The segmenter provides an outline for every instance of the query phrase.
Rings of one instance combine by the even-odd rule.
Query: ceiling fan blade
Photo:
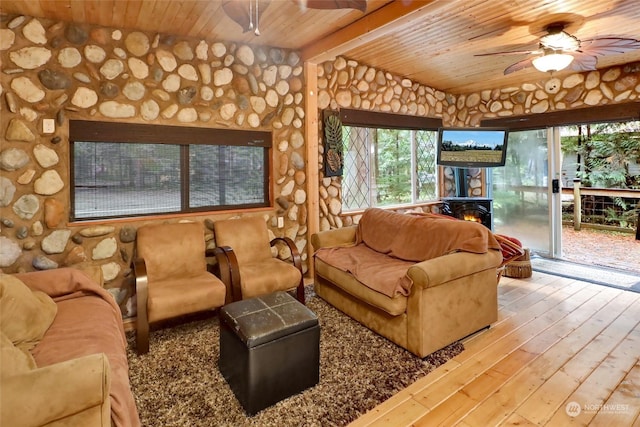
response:
[[[511,51],[495,52],[480,54],[476,54],[473,56],[483,56],[502,55],[515,55],[536,54],[541,54],[544,52],[540,50],[524,50],[522,51]]]
[[[253,23],[255,26],[256,18],[255,14],[256,12],[255,7],[258,6],[258,20],[260,19],[263,13],[269,5],[271,0],[252,0],[248,1],[228,0],[224,0],[222,3],[222,7],[224,11],[231,19],[242,27],[243,33],[253,29],[251,25]],[[250,16],[250,3],[253,8],[252,10],[253,16]]]
[[[362,12],[366,11],[367,4],[366,0],[291,0],[297,4],[304,9],[306,8],[317,9],[333,10],[338,9],[356,9]]]
[[[522,60],[515,63],[511,65],[504,70],[504,75],[508,75],[508,74],[528,68],[533,66],[532,62],[534,58],[529,58]]]
[[[625,53],[634,50],[640,49],[640,40],[621,38],[606,37],[604,38],[599,38],[586,40],[582,40],[580,46],[579,51],[590,55],[603,56],[613,54]]]
[[[596,70],[597,60],[595,56],[591,55],[581,52],[573,52],[569,53],[575,58],[571,63],[570,68],[575,71],[587,71]]]

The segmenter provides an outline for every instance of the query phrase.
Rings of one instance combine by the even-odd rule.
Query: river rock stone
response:
[[[68,252],[64,260],[64,265],[70,266],[84,262],[88,260],[88,258],[84,249],[82,246],[75,246]]]
[[[0,236],[0,268],[9,267],[15,263],[22,253],[22,251],[19,244],[16,243],[12,240],[4,236]]]
[[[71,103],[76,106],[82,108],[89,108],[95,105],[98,101],[98,97],[97,93],[93,90],[85,87],[79,87],[74,94],[72,98]]]
[[[153,100],[147,100],[142,103],[140,111],[141,115],[144,120],[151,121],[155,120],[158,116],[160,112],[160,108],[158,104]]]
[[[40,22],[36,19],[33,19],[23,27],[22,32],[25,38],[26,38],[33,43],[38,44],[46,44],[47,40],[45,30]]]
[[[190,104],[197,93],[197,89],[193,86],[188,86],[179,90],[177,95],[178,99],[178,102],[183,105],[187,105]]]
[[[196,52],[196,56],[199,60],[204,61],[208,60],[208,50],[209,48],[207,43],[203,40],[201,40],[196,47],[195,52]]]
[[[115,227],[111,226],[96,226],[92,227],[89,227],[81,230],[78,234],[84,237],[90,237],[88,238],[104,236],[114,232]]]
[[[74,47],[68,47],[60,50],[57,57],[58,61],[62,67],[67,68],[72,68],[78,66],[82,61],[82,57],[79,51]]]
[[[91,79],[87,74],[79,72],[74,72],[73,75],[74,78],[79,81],[83,83],[89,84],[91,81]]]
[[[176,44],[173,49],[173,53],[180,59],[184,61],[189,61],[193,60],[194,56],[193,51],[188,42],[182,41]]]
[[[141,82],[137,81],[133,81],[126,84],[122,92],[128,100],[137,101],[143,99],[145,95],[146,91],[145,87]]]
[[[25,225],[18,227],[16,231],[16,238],[20,240],[22,240],[28,237],[28,229]]]
[[[4,207],[9,206],[13,199],[15,192],[16,188],[12,181],[5,177],[0,176],[0,206]]]
[[[168,92],[175,92],[179,90],[181,81],[179,76],[176,74],[169,74],[162,83],[162,87]]]
[[[31,229],[31,234],[34,236],[39,236],[43,234],[44,230],[43,226],[41,222],[42,221],[36,221],[32,224]]]
[[[125,46],[130,53],[135,56],[143,56],[149,51],[150,47],[150,42],[147,36],[143,33],[136,31],[129,33],[125,39]]]
[[[598,105],[602,99],[603,95],[601,91],[597,90],[590,90],[587,94],[584,100],[584,103],[588,105]]]
[[[110,99],[114,98],[118,95],[120,90],[118,85],[115,84],[111,82],[105,82],[101,85],[100,89],[100,93],[105,97]]]
[[[34,156],[39,165],[44,168],[49,168],[59,163],[59,159],[58,155],[56,151],[42,144],[38,144],[34,147],[33,152]]]
[[[89,62],[98,64],[103,62],[106,58],[106,54],[105,50],[101,47],[96,45],[88,45],[84,47],[84,53],[85,57]]]
[[[306,192],[302,189],[297,189],[294,193],[294,203],[297,205],[301,205],[305,203],[306,201]]]
[[[64,218],[64,206],[59,200],[52,198],[47,198],[44,203],[44,218],[46,226],[51,229],[56,228],[63,222]]]
[[[102,273],[104,281],[107,282],[111,281],[117,277],[121,269],[121,268],[118,264],[114,262],[110,262],[101,266]]]
[[[7,28],[2,28],[4,29],[0,29],[0,50],[8,50],[14,44],[15,40],[15,34],[12,30]]]
[[[74,24],[69,24],[65,31],[65,36],[69,42],[73,44],[80,45],[85,44],[88,38],[88,32],[78,25]]]
[[[7,140],[11,141],[15,141],[30,142],[35,140],[35,136],[28,126],[25,122],[19,119],[13,118],[9,123],[5,136]]]
[[[21,68],[28,69],[35,69],[45,64],[50,60],[51,56],[50,50],[44,47],[26,47],[19,50],[10,52],[9,57],[14,64]]]
[[[64,188],[64,183],[57,171],[53,170],[46,170],[40,177],[34,181],[34,193],[41,195],[52,195],[57,193]]]
[[[128,58],[128,65],[131,72],[135,78],[142,80],[146,79],[149,75],[149,68],[147,64],[143,61],[134,57]]]
[[[175,57],[172,53],[165,50],[160,49],[156,51],[156,58],[159,64],[165,72],[171,72],[175,70],[177,66],[177,62]]]
[[[116,118],[127,118],[134,117],[136,112],[135,107],[131,105],[127,104],[123,104],[115,101],[107,101],[99,105],[99,112],[107,117]]]
[[[99,260],[111,258],[117,251],[117,240],[113,237],[109,237],[99,242],[93,250],[92,253],[92,260]]]
[[[112,80],[119,76],[124,70],[124,65],[122,61],[117,59],[108,59],[103,65],[100,69],[100,73],[109,80]]]
[[[224,68],[214,72],[213,82],[215,86],[223,86],[229,84],[232,80],[233,76],[233,72],[228,68]]]
[[[36,171],[33,169],[28,169],[22,174],[18,177],[17,182],[20,184],[25,185],[31,182],[31,181],[35,175]]]
[[[198,117],[197,111],[193,108],[184,108],[178,112],[177,120],[180,122],[185,123],[191,123],[197,121]]]
[[[198,75],[195,68],[190,64],[182,64],[178,69],[178,74],[183,78],[190,81],[198,81]]]
[[[11,87],[16,94],[22,99],[28,102],[32,103],[36,103],[42,100],[45,96],[45,92],[37,86],[27,77],[17,77],[11,81]]]
[[[40,270],[48,270],[55,269],[59,267],[58,263],[43,255],[39,255],[33,258],[32,264],[35,269]]]
[[[66,230],[56,230],[54,231],[43,239],[41,245],[43,251],[47,254],[56,254],[63,253],[65,249],[72,231],[64,229]]]

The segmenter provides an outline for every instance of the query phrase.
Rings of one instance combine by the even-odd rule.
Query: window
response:
[[[270,206],[269,177],[269,155],[272,135],[268,132],[245,131],[113,123],[70,121],[71,158],[71,218],[75,220],[138,216],[154,214],[189,212]]]
[[[440,120],[380,113],[363,112],[355,110],[341,110],[341,117],[343,125],[343,141],[344,169],[342,181],[342,203],[344,211],[357,210],[375,206],[379,207],[423,202],[437,198],[437,177],[436,154],[437,129],[441,124]]]

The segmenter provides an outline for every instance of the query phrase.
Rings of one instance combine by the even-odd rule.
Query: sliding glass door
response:
[[[559,233],[559,195],[554,189],[553,183],[558,181],[560,175],[558,166],[560,162],[559,137],[556,130],[550,128],[521,131],[512,131],[509,136],[506,163],[504,167],[490,169],[490,195],[493,199],[494,229],[496,233],[518,238],[531,252],[546,256],[557,257],[561,253]]]

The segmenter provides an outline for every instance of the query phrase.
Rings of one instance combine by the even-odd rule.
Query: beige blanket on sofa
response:
[[[356,279],[370,288],[392,298],[398,295],[409,295],[413,281],[406,275],[407,269],[416,263],[454,252],[461,251],[481,254],[493,250],[500,251],[500,245],[489,229],[478,223],[466,221],[452,220],[435,216],[418,216],[402,214],[375,208],[371,208],[365,211],[358,225],[355,245],[350,247],[321,248],[314,254],[326,263],[354,275]]]
[[[126,351],[127,344],[120,310],[113,297],[80,270],[68,268],[58,269],[15,275],[31,289],[44,292],[53,298],[59,308],[53,323],[43,338],[32,351],[37,367],[47,366],[74,358],[97,353],[105,353],[109,361],[111,372],[111,387],[110,391],[112,418],[113,423],[119,427],[136,427],[140,425],[137,409],[130,387]]]

